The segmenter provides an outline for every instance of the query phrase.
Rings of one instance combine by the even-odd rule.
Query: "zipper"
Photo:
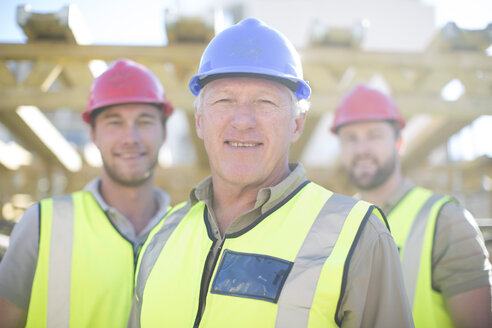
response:
[[[211,268],[209,276],[205,278],[205,274],[202,274],[202,279],[201,283],[200,292],[199,304],[197,313],[195,321],[193,327],[198,328],[200,324],[206,303],[206,296],[208,292],[209,286],[216,266],[221,253],[222,248],[225,241],[225,236],[220,243],[217,249],[217,255],[213,259],[213,250],[218,240],[215,240],[210,249],[206,259],[205,266],[203,272],[205,272],[205,269],[210,261],[213,261],[213,265]]]

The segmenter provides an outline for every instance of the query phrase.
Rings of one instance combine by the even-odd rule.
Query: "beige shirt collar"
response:
[[[304,182],[307,181],[305,169],[301,163],[289,163],[289,167],[292,172],[281,182],[274,186],[261,189],[258,193],[254,208],[238,217],[229,227],[226,233],[229,234],[237,232],[247,227],[254,222],[263,214],[281,202],[287,196]],[[214,234],[218,233],[217,224],[214,217],[212,205],[213,201],[213,186],[211,176],[209,176],[192,189],[190,193],[190,202],[192,206],[200,201],[204,202],[207,206],[209,213],[209,223],[211,224]]]
[[[123,236],[134,244],[139,244],[146,239],[149,232],[166,214],[170,203],[170,197],[166,192],[158,188],[154,188],[154,193],[158,202],[159,208],[155,215],[144,229],[137,235],[136,234],[132,224],[128,219],[115,208],[106,203],[99,190],[99,187],[101,180],[100,178],[95,178],[87,184],[84,188],[85,191],[89,191],[93,196],[101,208],[106,214],[112,223]]]
[[[409,179],[407,178],[403,179],[403,180],[395,191],[382,205],[381,208],[386,215],[389,215],[390,213],[407,194],[407,193],[415,187],[415,184]]]

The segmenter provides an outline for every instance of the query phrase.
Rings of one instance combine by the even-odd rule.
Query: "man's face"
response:
[[[116,183],[125,186],[139,186],[148,180],[152,175],[157,162],[159,150],[165,138],[165,131],[162,122],[161,111],[151,104],[124,104],[114,106],[104,110],[96,116],[91,133],[92,140],[101,152],[104,165],[104,174]]]
[[[298,139],[303,129],[305,115],[301,114],[299,118],[295,117],[290,91],[282,84],[264,79],[254,78],[223,78],[211,82],[204,88],[201,108],[196,113],[196,128],[198,136],[203,139],[208,156],[211,169],[214,178],[235,185],[261,187],[278,183],[288,174],[288,157],[290,144]]]
[[[363,190],[368,190],[376,188],[384,184],[394,172],[398,159],[397,137],[394,127],[389,123],[385,121],[367,121],[348,124],[343,126],[338,130],[338,134],[341,145],[341,155],[343,164],[348,173],[351,180],[358,189]]]

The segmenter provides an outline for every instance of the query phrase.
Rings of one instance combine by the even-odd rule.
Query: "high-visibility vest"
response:
[[[141,327],[335,327],[341,322],[335,317],[345,290],[348,264],[361,232],[372,213],[385,220],[383,215],[369,203],[331,192],[313,183],[307,183],[298,188],[282,202],[264,214],[252,225],[237,233],[226,235],[217,257],[212,259],[210,250],[217,241],[209,231],[206,205],[202,202],[196,203],[185,216],[169,216],[159,233],[153,238],[143,256],[138,271],[136,294],[141,296],[139,300]],[[207,260],[214,262],[214,269],[210,281],[203,281],[203,271]],[[206,304],[200,304],[201,284],[208,284]],[[205,308],[201,316],[200,307]]]
[[[136,260],[132,243],[119,233],[88,191],[79,191],[72,194],[43,200],[40,203],[40,227],[38,260],[33,283],[26,327],[126,327],[130,310],[134,288],[134,280]],[[158,229],[162,221],[153,229]]]
[[[443,205],[453,200],[449,197],[434,194],[429,190],[419,187],[415,187],[408,193],[388,215],[388,221],[391,228],[391,232],[399,249],[403,272],[405,286],[411,307],[414,321],[416,328],[429,327],[454,327],[451,319],[445,308],[444,299],[441,293],[432,288],[432,253],[437,217]]]

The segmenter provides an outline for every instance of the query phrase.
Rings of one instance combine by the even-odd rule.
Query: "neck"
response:
[[[397,189],[401,183],[403,179],[400,168],[398,166],[393,173],[383,184],[376,188],[367,190],[359,190],[361,197],[364,200],[381,207]]]
[[[244,213],[254,208],[259,188],[222,188],[226,186],[217,186],[214,182],[214,196],[212,205],[215,216],[221,235],[223,236],[230,225],[235,219]]]
[[[272,177],[260,184],[251,184],[243,185],[233,184],[223,180],[218,176],[212,173],[213,189],[213,209],[218,226],[223,237],[227,229],[234,220],[243,214],[253,209],[256,203],[258,192],[263,188],[274,186],[284,180],[290,172],[287,164],[285,171],[278,175]]]
[[[103,175],[100,187],[100,192],[106,203],[117,210],[131,222],[137,235],[144,229],[158,210],[157,200],[156,200],[153,189],[153,180],[151,179],[138,186],[125,186],[116,182],[107,176]]]

